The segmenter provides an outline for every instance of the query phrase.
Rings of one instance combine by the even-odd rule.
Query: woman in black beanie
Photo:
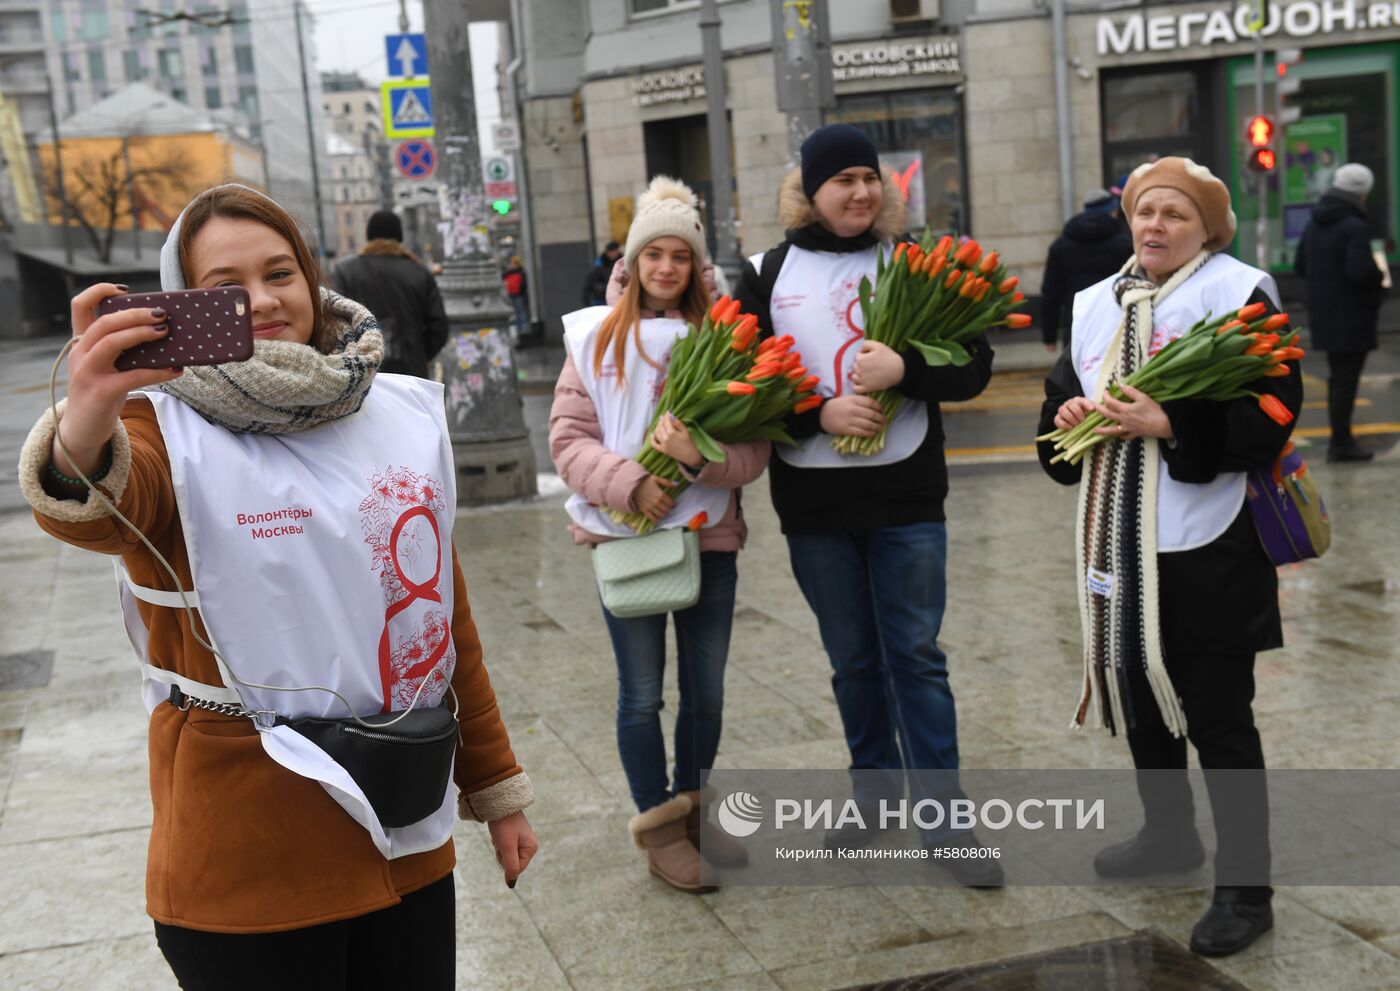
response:
[[[881,171],[875,147],[864,132],[836,123],[814,131],[801,146],[801,167],[784,178],[777,211],[787,231],[784,243],[749,260],[736,291],[745,311],[758,314],[763,336],[791,334],[809,372],[818,376],[821,407],[789,418],[788,431],[800,444],[775,447],[770,463],[771,493],[788,544],[793,572],[817,619],[833,671],[833,685],[854,770],[889,771],[888,784],[901,795],[900,771],[958,769],[956,713],[944,655],[936,644],[945,605],[946,537],[943,502],[948,490],[939,401],[972,399],[984,389],[991,376],[992,349],[981,335],[968,346],[973,360],[963,367],[929,367],[917,351],[895,352],[882,343],[864,340],[857,294],[862,276],[875,280],[877,252],[889,249],[904,227],[904,201],[891,176]],[[908,400],[890,422],[885,447],[874,456],[837,454],[831,447],[832,435],[872,436],[885,424],[880,405],[869,393],[896,388]],[[994,887],[1002,882],[996,861],[945,857],[937,861],[965,885]],[[855,775],[856,800],[873,806],[884,795],[870,785],[881,775]],[[924,842],[941,846],[977,844],[970,833],[925,835]],[[848,829],[830,834],[827,842],[845,846],[871,839]]]

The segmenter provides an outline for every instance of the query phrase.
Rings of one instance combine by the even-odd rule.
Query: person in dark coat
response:
[[[403,232],[400,218],[391,211],[381,210],[370,216],[366,232],[367,242],[357,256],[340,263],[331,274],[336,290],[368,308],[375,315],[384,338],[384,359],[379,370],[428,377],[428,363],[447,343],[449,325],[441,295],[434,276],[402,242]]]
[[[1107,190],[1096,189],[1085,198],[1083,212],[1073,217],[1064,225],[1063,232],[1052,244],[1048,253],[1042,285],[1041,337],[1048,351],[1054,352],[1058,339],[1069,349],[1072,327],[1071,306],[1076,293],[1117,272],[1133,253],[1131,236],[1119,216],[1117,198]]]
[[[583,287],[582,300],[584,306],[607,305],[606,298],[607,288],[616,263],[621,256],[620,244],[615,241],[609,241],[591,266]]]
[[[1385,275],[1372,256],[1364,202],[1375,181],[1370,169],[1358,163],[1348,163],[1335,171],[1330,189],[1320,199],[1299,243],[1295,261],[1295,272],[1306,279],[1307,306],[1313,347],[1326,352],[1329,366],[1328,412],[1331,435],[1327,456],[1329,462],[1369,461],[1374,454],[1360,445],[1351,432],[1351,422],[1360,377],[1368,352],[1378,347],[1377,327]]]

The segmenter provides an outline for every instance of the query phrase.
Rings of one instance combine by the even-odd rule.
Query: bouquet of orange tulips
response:
[[[1255,393],[1244,387],[1262,377],[1286,377],[1290,372],[1286,361],[1301,359],[1305,353],[1295,345],[1296,331],[1281,339],[1276,332],[1289,322],[1285,313],[1266,316],[1264,303],[1254,303],[1219,318],[1200,320],[1183,335],[1167,344],[1138,370],[1107,390],[1116,399],[1124,399],[1120,384],[1134,387],[1159,403],[1182,398],[1200,398],[1221,401],[1253,396],[1265,413],[1282,426],[1291,422],[1294,416],[1275,395]],[[1114,421],[1095,411],[1070,430],[1059,429],[1035,438],[1039,441],[1053,441],[1057,453],[1050,461],[1077,464],[1096,444],[1118,438],[1093,432]]]
[[[898,243],[887,263],[883,249],[878,252],[876,283],[863,278],[858,292],[867,340],[882,342],[897,352],[913,346],[931,366],[964,365],[972,360],[965,343],[994,326],[1023,329],[1032,323],[1028,315],[1010,312],[1024,300],[1016,277],[1008,276],[996,250],[985,254],[978,242],[970,240],[958,247],[949,235],[934,243],[930,234],[919,244]],[[843,454],[872,455],[883,449],[887,427],[871,438],[837,436],[832,439],[833,448]],[[893,389],[871,393],[881,403],[887,425],[903,403],[903,396]]]
[[[679,483],[669,493],[676,496],[689,485],[675,460],[652,447],[650,440],[661,416],[671,413],[685,424],[698,450],[708,461],[723,462],[726,456],[721,445],[764,439],[793,444],[783,425],[791,412],[803,412],[821,403],[813,393],[819,380],[806,372],[789,334],[757,342],[758,322],[756,315],[740,313],[740,302],[724,295],[711,308],[698,329],[693,326],[672,350],[666,379],[641,451],[634,458],[652,474]],[[609,516],[643,534],[655,527],[643,514],[609,509]]]

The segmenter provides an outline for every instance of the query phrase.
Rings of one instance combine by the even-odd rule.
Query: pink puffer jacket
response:
[[[555,466],[567,486],[593,504],[634,511],[633,493],[648,474],[638,462],[608,449],[602,442],[602,433],[595,408],[570,357],[566,361],[557,382],[549,423],[549,446]],[[759,477],[768,462],[771,444],[766,440],[724,446],[726,461],[708,463],[692,481],[710,487],[732,489],[725,515],[719,523],[700,530],[700,551],[737,551],[743,548],[748,529],[739,509],[739,488]],[[613,538],[589,532],[571,522],[570,529],[576,544],[594,545]]]

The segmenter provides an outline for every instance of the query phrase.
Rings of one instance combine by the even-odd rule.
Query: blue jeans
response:
[[[695,605],[676,613],[621,619],[602,609],[617,662],[619,688],[616,729],[619,752],[633,799],[640,812],[660,804],[677,792],[699,789],[701,771],[712,769],[721,736],[724,674],[733,620],[737,574],[737,552],[705,552],[701,554],[701,595]],[[679,701],[674,737],[675,770],[673,787],[668,782],[665,747],[660,723],[668,614],[674,616],[678,657]]]
[[[802,592],[817,618],[822,639],[833,669],[832,683],[854,770],[957,769],[958,761],[955,701],[948,681],[946,657],[936,644],[946,603],[946,528],[940,521],[877,528],[871,531],[787,536],[791,565]],[[873,775],[857,775],[857,800],[872,803],[887,795],[869,794]],[[896,773],[890,785],[902,794]]]
[[[514,310],[514,317],[518,331],[522,334],[529,330],[529,311],[526,297],[522,295],[509,297]]]

